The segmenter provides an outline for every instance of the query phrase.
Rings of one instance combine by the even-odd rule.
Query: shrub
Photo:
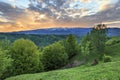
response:
[[[41,61],[39,59],[39,52],[37,47],[32,41],[25,39],[19,39],[15,41],[12,46],[11,51],[11,57],[12,57],[14,61],[13,62],[13,71],[12,69],[13,73],[11,74],[15,75],[27,73],[32,73],[36,72],[40,70],[41,71],[43,70],[43,66]]]
[[[103,60],[105,62],[111,62],[112,61],[112,57],[110,56],[104,55]]]
[[[55,43],[53,44],[48,46],[44,48],[43,53],[42,60],[46,70],[50,70],[57,69],[63,66],[67,63],[68,57],[67,53],[65,53],[65,50],[63,46],[59,43]]]

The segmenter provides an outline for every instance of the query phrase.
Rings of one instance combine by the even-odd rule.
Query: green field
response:
[[[90,66],[90,64],[80,66],[73,68],[60,70],[56,70],[47,72],[32,74],[26,74],[13,77],[5,79],[6,80],[120,80],[120,42],[116,43],[112,43],[109,45],[107,45],[106,49],[106,53],[112,56],[112,62],[104,63],[101,61],[98,65],[94,66]],[[78,56],[75,58],[78,58],[79,54]]]

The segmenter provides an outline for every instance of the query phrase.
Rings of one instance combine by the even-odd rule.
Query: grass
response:
[[[69,69],[61,70],[52,71],[48,72],[33,74],[27,74],[14,77],[12,77],[5,80],[41,80],[39,79],[44,80],[120,80],[120,70],[119,65],[120,67],[120,61],[118,61],[116,62],[103,63],[96,66],[83,66]]]
[[[57,70],[47,72],[32,74],[26,74],[13,77],[5,79],[8,80],[120,80],[120,43],[118,43],[110,46],[106,46],[106,52],[107,54],[112,56],[113,57],[112,61],[113,60],[112,62],[104,63],[100,63],[97,65],[96,66],[84,65],[77,67],[69,69]],[[78,59],[78,56],[75,57]]]

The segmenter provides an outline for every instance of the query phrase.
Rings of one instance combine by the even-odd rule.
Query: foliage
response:
[[[77,54],[79,50],[79,46],[77,42],[76,37],[74,35],[70,34],[67,38],[64,45],[67,53],[69,57],[69,59],[76,55]]]
[[[107,55],[104,55],[103,60],[105,62],[111,62],[112,61],[112,57]]]
[[[6,70],[8,66],[9,67],[11,65],[12,59],[11,60],[10,56],[7,55],[7,52],[9,51],[5,50],[1,50],[0,48],[0,79],[1,77]]]
[[[28,73],[32,73],[36,72],[40,70],[41,71],[43,70],[43,66],[40,60],[39,59],[39,52],[37,47],[32,41],[25,39],[19,39],[15,41],[12,46],[11,51],[11,56],[13,59],[14,60],[13,65],[13,75],[20,74]]]
[[[65,53],[65,49],[61,44],[57,42],[57,43],[52,44],[44,48],[43,53],[42,59],[43,57],[42,61],[43,59],[43,63],[44,65],[46,70],[50,70],[57,69],[63,66],[67,63],[68,57],[67,53]]]

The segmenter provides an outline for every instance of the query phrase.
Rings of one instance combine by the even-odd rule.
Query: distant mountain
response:
[[[40,29],[34,30],[22,31],[16,32],[12,32],[12,34],[46,34],[51,35],[49,34],[62,35],[73,34],[79,36],[84,36],[85,35],[93,29],[91,28],[50,28],[48,29]],[[108,31],[108,36],[120,36],[120,28],[109,28]]]

